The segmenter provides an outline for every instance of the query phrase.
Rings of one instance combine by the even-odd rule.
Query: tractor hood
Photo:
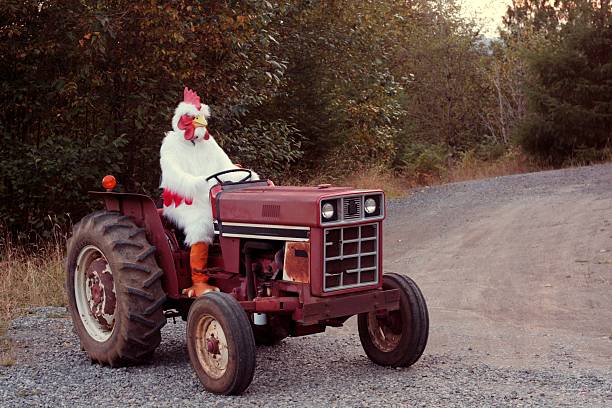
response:
[[[217,195],[217,219],[224,223],[229,222],[233,223],[260,224],[292,226],[316,227],[321,225],[321,201],[341,197],[355,197],[360,198],[371,194],[383,196],[383,192],[379,190],[364,190],[347,187],[333,187],[325,185],[317,187],[257,186],[227,191],[223,191]],[[380,204],[384,206],[384,197]]]

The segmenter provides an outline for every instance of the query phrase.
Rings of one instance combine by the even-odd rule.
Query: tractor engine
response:
[[[271,282],[281,277],[284,259],[284,248],[276,249],[277,245],[270,244],[269,247],[274,249],[266,249],[259,251],[254,251],[253,255],[249,254],[250,268],[255,277],[255,297],[262,297],[271,296]],[[253,242],[245,244],[245,248],[250,251],[253,245]],[[245,269],[250,269],[246,262],[247,257],[245,255]]]

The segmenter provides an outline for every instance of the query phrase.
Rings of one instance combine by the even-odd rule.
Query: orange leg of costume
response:
[[[189,297],[197,297],[205,293],[213,291],[219,291],[219,289],[207,283],[208,281],[208,277],[205,272],[208,258],[208,244],[203,242],[199,242],[192,245],[190,253],[190,262],[191,270],[192,286],[183,290],[182,293],[187,295]]]

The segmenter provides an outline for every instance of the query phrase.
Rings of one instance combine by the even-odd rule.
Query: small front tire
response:
[[[196,299],[190,308],[187,321],[187,344],[190,361],[200,381],[206,390],[215,394],[230,395],[239,395],[247,389],[253,378],[256,362],[256,353],[255,342],[248,317],[236,299],[228,294],[220,292],[210,292]]]
[[[393,273],[383,275],[383,290],[400,289],[400,309],[395,311],[362,313],[358,317],[358,329],[361,342],[367,356],[375,363],[383,366],[402,367],[410,366],[420,359],[427,343],[429,328],[428,312],[425,300],[420,290],[414,281],[405,276]]]

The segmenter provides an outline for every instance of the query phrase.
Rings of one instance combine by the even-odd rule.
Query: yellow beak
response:
[[[196,128],[201,127],[206,127],[207,125],[207,121],[204,115],[203,114],[194,118],[193,122],[192,122],[194,127]]]

